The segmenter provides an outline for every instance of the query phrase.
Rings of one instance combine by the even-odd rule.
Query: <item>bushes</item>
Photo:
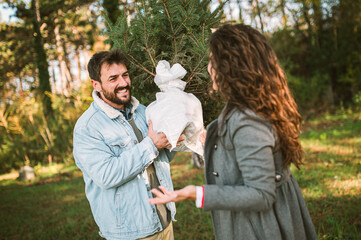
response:
[[[6,172],[13,168],[17,169],[26,164],[33,166],[40,164],[71,161],[73,128],[78,118],[85,110],[89,105],[91,101],[89,84],[85,84],[79,91],[73,93],[68,97],[58,94],[50,94],[53,102],[54,116],[51,117],[43,115],[42,106],[38,100],[33,97],[31,92],[27,92],[13,97],[6,103],[0,106],[0,132],[1,136],[0,141],[0,173]]]

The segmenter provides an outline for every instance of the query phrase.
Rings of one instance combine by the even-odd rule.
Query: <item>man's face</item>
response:
[[[101,74],[100,76],[101,82],[99,82],[92,80],[93,85],[94,89],[100,93],[102,99],[107,103],[113,107],[122,109],[124,110],[125,105],[129,103],[131,99],[131,85],[128,71],[125,65],[121,64],[113,64],[109,65],[104,63],[101,67]]]

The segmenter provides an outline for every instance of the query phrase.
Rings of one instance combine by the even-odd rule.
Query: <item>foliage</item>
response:
[[[290,84],[293,88],[293,92],[303,112],[311,111],[315,112],[344,104],[349,105],[353,103],[353,98],[361,89],[361,71],[360,69],[361,59],[360,55],[361,45],[360,39],[361,35],[361,0],[343,0],[339,1],[317,0],[298,0],[294,1],[283,1],[283,10],[288,11],[293,20],[292,24],[281,29],[272,32],[271,42],[276,51],[288,74],[290,80]]]
[[[361,111],[361,91],[359,92],[355,95],[353,99],[354,105],[357,110]]]
[[[54,112],[53,118],[48,118],[44,115],[41,104],[36,99],[31,92],[25,92],[21,95],[16,95],[11,98],[8,103],[0,106],[0,143],[0,172],[6,172],[13,168],[17,169],[26,164],[34,166],[39,163],[44,164],[66,162],[72,161],[72,138],[73,128],[77,119],[88,106],[91,100],[90,95],[90,89],[89,85],[85,85],[80,91],[73,93],[70,98],[65,98],[63,95],[51,94]]]
[[[27,1],[1,0],[9,7],[14,9],[18,20],[14,22],[0,23],[0,47],[1,51],[0,64],[0,73],[3,77],[0,86],[0,172],[8,171],[13,168],[17,169],[25,164],[35,165],[39,163],[67,162],[71,160],[72,142],[72,129],[76,120],[84,110],[84,106],[88,106],[89,85],[81,81],[82,68],[78,59],[78,77],[76,78],[71,74],[66,80],[72,88],[66,90],[61,82],[62,79],[58,79],[54,69],[54,60],[59,60],[61,55],[63,62],[69,62],[69,50],[72,50],[72,56],[79,56],[81,50],[85,58],[88,49],[92,49],[94,42],[93,34],[96,30],[96,16],[86,7],[94,1],[90,0],[72,1],[59,0],[55,1],[38,1],[38,15],[35,22],[35,9],[30,8],[35,6],[36,1]],[[45,97],[52,101],[44,101],[47,111],[43,111],[45,105],[39,104]],[[49,74],[52,69],[52,80]],[[58,29],[58,36],[54,29]],[[57,47],[61,47],[61,51],[58,51]],[[56,87],[60,85],[60,89]]]
[[[217,115],[219,108],[217,102],[209,98],[208,90],[209,78],[206,70],[208,62],[208,39],[211,33],[211,29],[217,26],[222,18],[222,5],[212,12],[209,8],[210,0],[184,0],[180,1],[170,0],[165,0],[159,1],[152,0],[148,1],[134,1],[135,15],[128,24],[128,13],[125,7],[123,11],[114,25],[105,12],[103,16],[105,20],[107,29],[105,33],[113,44],[113,48],[117,48],[121,49],[126,53],[131,64],[129,68],[132,75],[132,82],[134,95],[138,97],[143,104],[148,104],[155,99],[155,94],[158,90],[153,82],[156,66],[159,60],[168,60],[171,64],[180,63],[188,72],[184,80],[187,82],[186,91],[194,94],[203,102],[205,119],[207,123]]]
[[[18,0],[1,0],[0,2],[5,4],[14,10],[17,18],[17,22],[1,23],[0,32],[0,48],[6,48],[0,61],[7,64],[0,64],[0,73],[5,72],[7,76],[3,80],[0,86],[1,91],[8,91],[5,86],[8,82],[13,85],[20,85],[20,91],[23,91],[23,81],[32,78],[29,88],[35,92],[43,103],[43,108],[47,117],[52,114],[51,101],[47,93],[52,93],[50,79],[49,66],[51,60],[57,60],[62,56],[68,63],[68,49],[65,47],[73,48],[76,55],[80,49],[85,48],[93,41],[92,35],[95,28],[94,19],[88,18],[92,15],[90,11],[85,12],[78,9],[95,1],[93,0],[69,1],[59,0],[53,1],[45,0],[41,1],[37,0],[28,1]],[[60,29],[58,32],[62,33],[62,38],[55,33],[55,29]],[[73,80],[71,75],[67,80],[71,86]],[[59,54],[54,57],[54,49]],[[70,21],[72,27],[66,28]],[[15,82],[20,78],[20,84]],[[91,27],[86,27],[90,25],[94,25]],[[60,46],[62,51],[59,52]]]
[[[247,1],[231,0],[215,9],[217,3],[227,1],[184,0],[180,1],[166,0],[159,1],[151,0],[124,0],[113,6],[116,1],[70,0],[39,0],[40,29],[44,42],[43,46],[48,60],[52,91],[47,93],[53,102],[54,119],[48,119],[46,114],[41,113],[42,107],[39,103],[39,80],[35,62],[36,54],[33,43],[34,31],[32,21],[33,17],[30,1],[18,0],[0,0],[0,3],[15,10],[16,20],[8,23],[0,23],[0,103],[0,172],[20,167],[26,162],[31,164],[66,161],[70,159],[72,127],[76,119],[89,103],[88,98],[90,85],[83,82],[81,73],[86,73],[85,66],[92,52],[105,49],[102,40],[100,46],[96,33],[102,28],[114,46],[126,51],[131,62],[131,75],[134,87],[133,93],[145,105],[153,101],[158,90],[153,82],[157,62],[162,59],[169,60],[172,64],[179,62],[189,71],[185,79],[188,83],[185,91],[193,93],[201,100],[203,106],[205,125],[217,117],[223,103],[221,98],[211,98],[208,90],[209,77],[206,71],[208,52],[208,38],[213,28],[223,21],[222,17],[239,8],[239,19],[230,19],[241,22],[245,22],[264,31],[276,51],[282,65],[287,73],[289,85],[305,119],[321,112],[339,108],[349,109],[350,104],[356,110],[360,109],[361,73],[361,40],[361,0],[281,0],[273,1],[257,0]],[[97,9],[102,5],[112,16],[104,15],[104,23],[99,22]],[[64,78],[57,73],[67,70],[69,75]],[[280,25],[272,25],[274,18],[281,19]],[[111,19],[119,14],[118,21]],[[71,66],[78,65],[76,71]]]

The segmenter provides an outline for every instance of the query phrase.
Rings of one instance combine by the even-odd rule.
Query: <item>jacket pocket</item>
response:
[[[114,139],[106,140],[107,143],[110,147],[113,153],[117,156],[119,156],[124,149],[128,147],[128,146],[131,141],[131,137],[129,136],[125,136],[125,137],[117,139]]]
[[[155,212],[153,210],[152,205],[147,202],[149,197],[146,188],[145,184],[141,178],[135,178],[135,179],[125,184],[120,188],[119,187],[118,192],[116,195],[116,226],[123,229],[126,229],[127,232],[131,232],[142,231],[146,229],[152,228],[157,217]]]

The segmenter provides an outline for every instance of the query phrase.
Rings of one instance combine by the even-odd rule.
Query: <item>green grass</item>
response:
[[[361,223],[361,114],[350,114],[328,115],[308,122],[305,125],[301,140],[306,152],[305,157],[306,162],[301,170],[292,170],[301,188],[320,239],[360,239]],[[55,165],[45,168],[37,166],[37,179],[30,183],[20,182],[16,180],[0,180],[0,239],[101,239],[98,235],[98,229],[92,217],[89,206],[84,193],[84,185],[81,174],[75,165]],[[193,201],[177,203],[177,222],[174,223],[175,239],[179,240],[200,239],[214,239],[211,220],[209,212],[195,208]],[[180,188],[189,184],[204,184],[204,177],[203,170],[193,168],[190,164],[190,155],[186,153],[178,153],[171,165],[172,175],[175,187]]]
[[[306,163],[301,170],[293,172],[301,187],[320,239],[328,239],[332,240],[341,239],[361,239],[361,146],[361,113],[342,113],[337,115],[327,115],[308,122],[305,125],[301,140],[306,152],[305,159]]]
[[[0,219],[1,239],[42,239],[46,240],[53,239],[99,239],[95,223],[91,217],[90,207],[85,198],[84,189],[84,184],[82,178],[78,176],[57,176],[53,178],[44,178],[32,184],[24,183],[19,183],[13,180],[2,181],[0,188]]]

